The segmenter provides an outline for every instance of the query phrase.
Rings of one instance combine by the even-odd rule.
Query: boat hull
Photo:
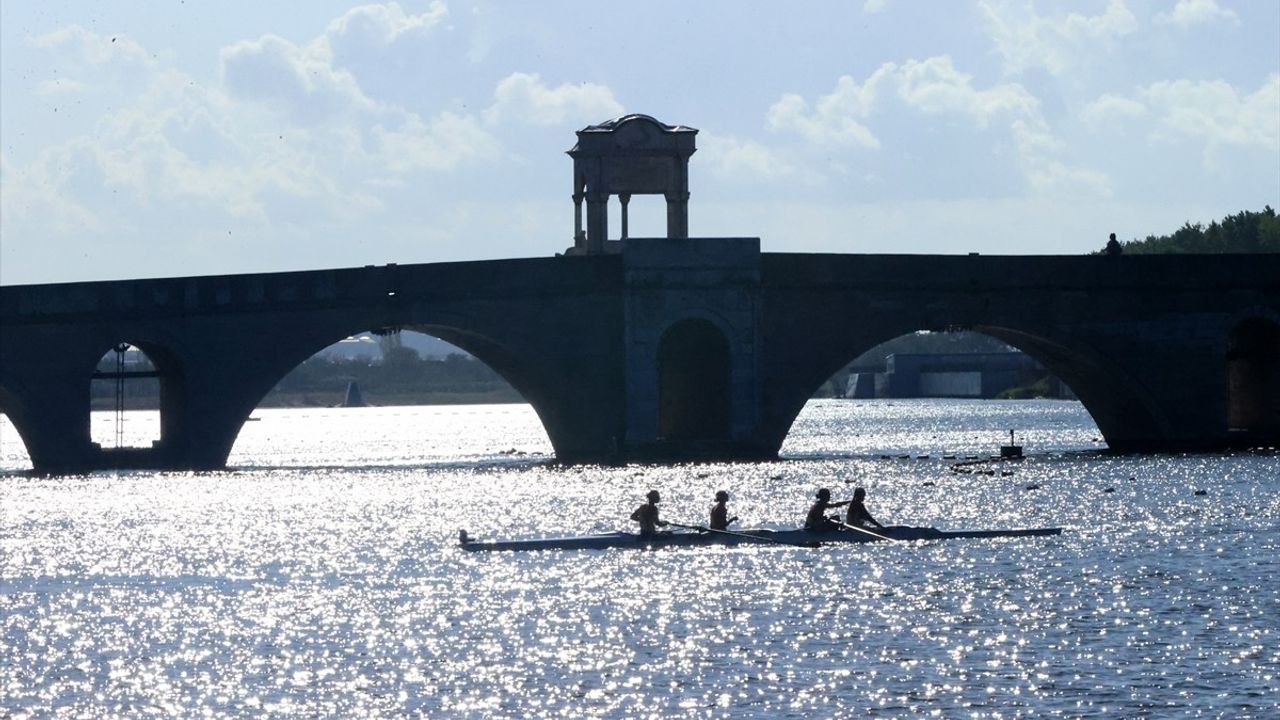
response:
[[[812,547],[816,544],[882,542],[886,541],[874,535],[851,530],[816,532],[799,529],[782,531],[764,530],[736,531],[732,534],[713,532],[674,532],[645,537],[636,534],[620,532],[586,536],[495,541],[475,541],[462,534],[460,546],[467,551],[509,551],[599,549],[619,548],[650,549],[673,547],[758,544]],[[924,527],[894,526],[877,532],[889,540],[908,541],[974,538],[1030,537],[1058,535],[1062,528],[1037,528],[1031,529],[946,531]]]

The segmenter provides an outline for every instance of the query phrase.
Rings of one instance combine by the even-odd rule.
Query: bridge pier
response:
[[[759,238],[649,238],[624,240],[622,249],[624,297],[625,430],[621,449],[624,460],[669,461],[692,459],[756,459],[776,456],[776,448],[761,444],[756,434],[761,414],[759,387],[759,320],[761,305]]]
[[[25,372],[18,383],[10,381],[10,389],[0,393],[3,408],[25,444],[33,465],[39,471],[58,474],[83,472],[102,466],[101,449],[91,441],[89,423],[89,391],[87,383],[82,387],[75,387],[58,382],[52,368],[45,368],[43,372]]]

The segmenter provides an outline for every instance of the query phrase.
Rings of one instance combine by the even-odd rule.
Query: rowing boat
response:
[[[815,532],[801,529],[785,530],[754,529],[727,534],[716,532],[669,532],[646,537],[631,533],[619,532],[591,535],[514,540],[478,541],[471,539],[464,530],[459,533],[460,546],[467,551],[604,549],[612,548],[647,548],[755,544],[786,544],[810,548],[816,543],[860,543],[882,541],[880,536],[850,530]],[[1048,536],[1060,534],[1063,528],[1037,528],[1029,529],[945,531],[927,527],[893,526],[877,532],[887,539],[899,541]]]

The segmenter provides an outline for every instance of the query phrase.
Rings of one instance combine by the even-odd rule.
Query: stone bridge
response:
[[[282,273],[0,287],[0,407],[18,428],[37,472],[75,472],[116,467],[211,470],[223,467],[241,426],[263,397],[294,367],[328,345],[363,330],[408,329],[435,335],[471,353],[503,376],[535,409],[561,462],[607,462],[774,458],[802,405],[845,363],[884,340],[917,330],[970,329],[994,336],[1034,357],[1072,387],[1114,451],[1175,451],[1280,444],[1280,256],[952,256],[761,254],[757,238],[671,238],[620,240],[613,252],[544,258],[375,267]],[[90,381],[102,356],[121,342],[139,347],[153,360],[161,390],[161,437],[152,447],[115,449],[97,446],[90,438]]]

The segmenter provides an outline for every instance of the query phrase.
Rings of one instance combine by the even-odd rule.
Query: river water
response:
[[[15,472],[30,465],[10,426],[0,423],[0,607],[0,717],[449,717],[478,718],[1175,717],[1280,717],[1280,454],[1269,452],[1109,457],[1087,412],[1071,401],[919,401],[813,401],[796,422],[779,463],[559,468],[534,413],[525,405],[260,411],[238,439],[227,472],[205,474],[128,472],[40,479]],[[715,490],[727,488],[743,527],[795,527],[820,485],[842,498],[864,485],[870,511],[883,522],[949,529],[1064,526],[1064,535],[1044,538],[834,545],[811,550],[777,546],[467,554],[455,546],[459,528],[480,540],[618,530],[649,488],[661,490],[664,518],[702,523]],[[951,469],[967,457],[987,457],[1006,441],[1015,427],[1028,459]],[[131,413],[125,437],[155,433],[155,414]]]

